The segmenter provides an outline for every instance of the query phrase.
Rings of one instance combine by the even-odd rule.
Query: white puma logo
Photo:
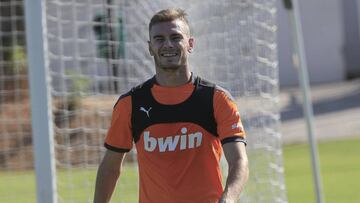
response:
[[[144,107],[140,107],[140,111],[142,111],[146,113],[148,117],[149,118],[150,118],[149,113],[152,108],[151,106],[147,111]]]

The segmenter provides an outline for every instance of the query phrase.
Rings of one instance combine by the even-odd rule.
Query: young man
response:
[[[126,152],[130,151],[134,142],[136,147],[139,167],[140,186],[139,203],[235,203],[239,198],[241,192],[248,178],[248,162],[245,147],[245,135],[237,108],[229,93],[213,84],[193,75],[190,71],[188,65],[188,55],[192,52],[194,45],[194,38],[190,36],[190,31],[185,11],[178,9],[168,9],[159,12],[152,17],[149,27],[149,52],[154,57],[156,73],[154,77],[121,96],[114,108],[111,125],[104,144],[107,150],[98,170],[94,202],[99,203],[109,202],[119,176],[123,159]],[[226,184],[223,190],[221,183],[222,179],[219,164],[222,151],[224,152],[229,168]]]

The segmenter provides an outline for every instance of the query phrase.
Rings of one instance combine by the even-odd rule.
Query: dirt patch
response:
[[[110,123],[112,110],[113,106],[117,100],[117,96],[95,96],[78,98],[78,103],[75,109],[71,110],[68,109],[66,98],[53,99],[53,111],[55,148],[57,161],[56,162],[57,166],[62,167],[72,167],[92,165],[97,165],[101,158],[103,150],[103,141]],[[31,127],[31,116],[29,99],[18,100],[1,104],[0,125],[0,170],[30,169],[33,168],[33,147]]]

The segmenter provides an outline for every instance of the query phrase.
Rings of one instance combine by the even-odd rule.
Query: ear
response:
[[[154,56],[154,54],[151,48],[151,44],[150,43],[152,42],[148,41],[148,49],[151,56]]]
[[[188,43],[189,41],[189,46],[188,51],[189,53],[193,53],[192,52],[194,48],[195,39],[192,37],[190,37]]]

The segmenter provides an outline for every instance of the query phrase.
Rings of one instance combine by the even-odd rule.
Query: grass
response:
[[[17,172],[1,172],[0,175],[0,202],[16,203],[19,202],[35,202],[36,195],[35,192],[35,185],[34,176],[33,172],[25,171],[27,172],[21,172],[15,171]]]
[[[75,203],[92,202],[94,191],[94,186],[96,175],[96,169],[89,170],[77,169],[71,171],[63,170],[58,170],[58,176],[57,185],[60,196],[60,202],[68,203],[73,202]],[[36,203],[35,176],[33,171],[24,171],[22,172],[0,172],[0,202],[13,203],[23,202],[30,203]],[[120,202],[128,203],[137,202],[138,198],[137,195],[137,172],[132,165],[128,165],[123,168],[124,175],[120,179],[117,188],[112,198],[113,202]],[[71,181],[72,185],[68,185]]]
[[[359,159],[360,151],[360,139],[348,140],[325,142],[319,144],[319,150],[325,203],[333,203],[344,202],[351,203],[360,202],[360,194],[358,190],[360,187],[360,163]],[[312,179],[309,150],[308,145],[303,144],[299,145],[289,145],[284,147],[284,155],[285,177],[289,203],[315,203],[315,198]],[[69,172],[64,170],[58,170],[58,188],[61,195],[60,202],[91,202],[94,190],[93,185],[95,181],[96,170],[79,170]],[[34,203],[36,202],[34,173],[30,171],[24,172],[0,172],[0,202],[14,203],[21,202]],[[131,165],[124,168],[124,176],[121,177],[116,191],[113,197],[113,202],[121,202],[130,203],[137,202],[136,188],[137,186],[136,172]],[[64,185],[68,179],[74,180],[72,185]]]
[[[324,197],[326,203],[337,203],[342,202],[351,203],[360,202],[360,194],[358,190],[360,187],[360,163],[359,159],[360,151],[360,139],[356,139],[352,140],[344,140],[319,143],[320,164]],[[294,203],[309,203],[316,202],[315,198],[310,161],[309,145],[290,145],[284,147],[284,160],[286,184],[289,202]]]

